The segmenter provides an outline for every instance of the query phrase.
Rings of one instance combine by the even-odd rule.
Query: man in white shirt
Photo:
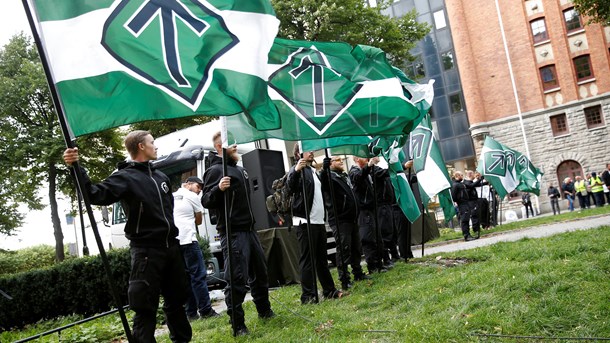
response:
[[[343,297],[343,293],[335,287],[334,281],[328,267],[328,261],[326,244],[325,211],[320,179],[311,165],[314,159],[313,152],[305,152],[296,165],[291,168],[288,174],[287,183],[289,193],[294,195],[292,206],[293,218],[293,224],[297,229],[297,237],[299,241],[301,254],[299,263],[301,271],[301,283],[302,291],[301,300],[302,304],[316,303],[318,299],[314,276],[314,267],[322,288],[324,297],[328,299]],[[307,223],[307,212],[310,220],[309,230]],[[304,177],[305,193],[303,189],[303,181]],[[311,238],[311,250],[309,242]]]
[[[202,224],[202,216],[203,208],[200,199],[198,195],[201,191],[203,183],[201,179],[195,176],[191,176],[183,183],[181,188],[174,193],[174,221],[179,230],[178,240],[180,241],[180,248],[190,280],[191,290],[189,298],[186,304],[186,311],[187,315],[190,320],[219,316],[212,308],[206,278],[207,273],[202,252],[199,246],[197,238],[197,225]]]

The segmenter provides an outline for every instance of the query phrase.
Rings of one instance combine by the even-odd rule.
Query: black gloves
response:
[[[326,170],[330,169],[331,159],[330,157],[325,157],[323,160],[323,169],[328,169]]]

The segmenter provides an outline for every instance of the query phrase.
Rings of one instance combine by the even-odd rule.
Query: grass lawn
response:
[[[559,215],[553,216],[539,216],[531,218],[503,224],[481,232],[482,236],[498,232],[509,231],[560,222],[577,220],[583,218],[594,216],[602,215],[610,213],[610,206],[604,206],[604,207],[588,209],[583,211],[565,212]],[[440,229],[441,236],[427,243],[428,244],[433,244],[439,242],[443,242],[456,239],[463,240],[462,234],[459,230],[459,222],[457,225],[458,232],[450,228],[444,228]]]
[[[245,303],[246,321],[251,333],[248,337],[232,338],[227,314],[217,318],[193,322],[194,342],[455,342],[499,341],[498,337],[487,337],[479,335],[520,335],[554,337],[610,337],[610,226],[596,229],[568,233],[540,239],[529,239],[447,254],[431,256],[397,264],[395,268],[385,274],[375,274],[373,280],[356,283],[349,296],[336,300],[325,300],[316,305],[299,305],[300,286],[296,285],[284,287],[271,293],[271,303],[278,317],[264,321],[257,318],[253,303]],[[118,318],[107,318],[62,333],[61,342],[75,342],[79,332],[91,332],[97,329],[118,324]],[[0,341],[9,342],[35,333],[31,331],[0,334]],[[92,340],[78,340],[80,342],[110,342],[114,336],[98,337]],[[37,341],[58,342],[57,334]],[[159,342],[170,342],[167,334],[157,338]],[[541,340],[501,340],[505,341],[528,342]],[[120,334],[120,325],[114,330]]]

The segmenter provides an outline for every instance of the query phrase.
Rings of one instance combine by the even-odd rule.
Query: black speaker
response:
[[[243,166],[247,171],[249,176],[251,191],[251,196],[250,200],[255,220],[255,230],[262,230],[279,226],[277,216],[270,215],[266,207],[266,197],[273,193],[272,187],[273,181],[282,177],[285,173],[284,162],[282,154],[280,151],[261,149],[256,149],[242,155]]]

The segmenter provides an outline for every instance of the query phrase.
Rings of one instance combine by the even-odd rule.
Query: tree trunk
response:
[[[58,212],[58,207],[56,197],[56,184],[57,172],[55,164],[51,162],[49,165],[49,199],[51,211],[51,217],[53,225],[55,240],[55,256],[56,262],[62,262],[65,258],[63,239],[64,238],[62,230],[61,223]]]

